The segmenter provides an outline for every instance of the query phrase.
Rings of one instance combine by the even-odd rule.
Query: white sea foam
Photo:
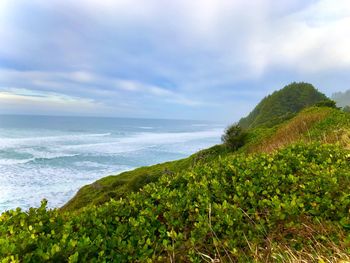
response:
[[[99,133],[95,134],[74,134],[70,135],[50,136],[37,137],[15,138],[0,138],[0,149],[12,148],[17,147],[36,146],[40,146],[47,145],[47,143],[56,143],[73,141],[76,142],[80,142],[90,139],[88,138],[92,138],[107,137],[111,135],[111,133]]]
[[[28,162],[32,161],[36,158],[32,158],[28,159],[0,159],[0,165],[11,165],[24,164]]]
[[[183,143],[188,142],[194,140],[204,140],[210,138],[214,138],[219,137],[222,132],[222,129],[211,130],[198,132],[191,132],[169,133],[138,133],[127,137],[121,138],[116,138],[113,140],[98,142],[75,145],[66,145],[60,146],[60,151],[71,151],[83,153],[88,152],[108,154],[137,151],[158,145],[179,143]]]
[[[41,150],[41,151],[36,149],[30,148],[25,148],[21,150],[21,153],[27,153],[33,156],[34,157],[30,159],[32,160],[43,159],[47,159],[47,160],[60,158],[69,157],[73,157],[78,155],[80,154],[74,153],[62,152],[58,149],[52,148],[53,149],[48,148],[52,151],[48,151],[45,149]],[[54,151],[55,149],[55,152],[51,152]]]

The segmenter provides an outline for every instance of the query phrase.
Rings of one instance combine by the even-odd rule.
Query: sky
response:
[[[350,0],[190,0],[18,0],[0,0],[0,114],[27,114],[186,119],[215,120],[233,122],[248,114],[261,99],[270,93],[294,81],[302,81],[311,83],[322,92],[329,96],[336,91],[344,91],[350,88]]]

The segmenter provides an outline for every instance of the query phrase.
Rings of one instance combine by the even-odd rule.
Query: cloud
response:
[[[183,95],[177,93],[168,89],[153,85],[146,84],[131,80],[121,80],[117,79],[119,80],[114,80],[115,86],[120,89],[131,92],[135,92],[157,97],[159,97],[168,101],[166,102],[179,104],[187,106],[199,106],[205,103],[199,101],[187,98]]]
[[[146,99],[153,101],[159,98],[169,103],[182,105],[190,107],[200,106],[203,102],[187,98],[187,96],[171,90],[152,84],[143,83],[136,80],[124,79],[119,79],[114,77],[110,77],[86,71],[60,72],[1,70],[0,68],[0,81],[3,85],[12,86],[25,86],[26,93],[33,89],[32,95],[39,91],[42,94],[55,94],[58,92],[61,94],[66,94],[68,98],[77,96],[91,101],[98,99],[100,103],[109,106],[115,105],[117,101],[121,102],[126,100],[131,101],[127,97],[131,97],[135,104],[139,104],[138,97],[142,96]],[[12,89],[11,92],[17,91],[20,89]],[[135,93],[130,95],[130,93]]]
[[[263,71],[273,66],[280,66],[293,68],[301,72],[320,72],[331,69],[347,68],[350,67],[350,50],[347,48],[350,44],[350,27],[348,26],[350,22],[350,9],[347,1],[335,1],[324,0],[316,3],[298,12],[290,14],[279,19],[277,25],[272,25],[271,29],[265,28],[250,44],[252,59],[256,57],[258,63],[254,63],[257,67],[259,71]]]
[[[263,95],[292,81],[304,80],[318,83],[326,75],[330,80],[321,86],[326,93],[329,83],[333,89],[344,90],[350,77],[343,73],[350,69],[350,6],[347,0],[314,0],[310,1],[296,0],[281,1],[265,0],[248,1],[238,0],[171,0],[167,1],[153,0],[144,1],[136,0],[57,0],[47,1],[1,0],[0,5],[0,81],[0,86],[17,87],[44,92],[50,92],[95,101],[108,108],[105,113],[123,114],[122,103],[130,116],[157,117],[161,112],[165,117],[214,118],[235,110],[235,116],[245,114]],[[342,75],[342,83],[335,77]],[[241,106],[243,100],[248,106]]]
[[[106,109],[101,105],[92,100],[76,97],[72,97],[57,93],[51,93],[39,91],[25,89],[15,88],[0,88],[0,99],[1,109],[6,112],[7,111],[11,111],[16,112],[17,110],[21,110],[26,109],[26,114],[31,113],[39,114],[48,113],[52,113],[58,110],[61,114],[64,113],[70,113],[73,111],[80,114],[91,111],[91,110],[95,111],[97,115]],[[30,108],[28,111],[28,106]]]

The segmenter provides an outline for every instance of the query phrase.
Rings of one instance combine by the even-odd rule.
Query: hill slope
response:
[[[268,152],[281,148],[295,142],[309,142],[340,143],[344,146],[349,144],[350,140],[349,135],[349,115],[339,110],[327,107],[313,107],[304,110],[291,119],[271,128],[258,128],[249,130],[247,142],[239,151],[243,153]],[[193,167],[211,162],[215,162],[218,158],[228,155],[235,154],[222,145],[218,145],[199,152],[187,158],[181,160],[163,163],[147,167],[143,167],[117,175],[105,177],[92,184],[84,186],[78,192],[62,209],[66,211],[76,210],[81,208],[90,204],[98,205],[108,201],[112,198],[117,199],[124,197],[132,191],[136,191],[145,185],[152,182],[157,182],[162,174],[174,174],[188,170]]]
[[[228,151],[221,144],[199,152],[187,158],[175,161],[167,162],[146,167],[142,167],[131,171],[124,172],[118,175],[113,175],[100,179],[89,185],[82,187],[74,197],[60,209],[67,211],[76,210],[91,204],[97,205],[102,204],[108,201],[112,198],[117,199],[121,198],[134,191],[138,191],[142,187],[147,184],[153,182],[157,182],[160,177],[165,174],[173,174],[190,169],[196,165],[202,164],[213,161],[218,156]]]
[[[173,175],[165,174],[160,177],[157,183],[148,184],[139,191],[116,201],[112,200],[100,206],[88,206],[78,212],[63,213],[56,210],[47,210],[44,202],[41,208],[23,212],[19,210],[3,213],[0,218],[0,257],[6,262],[17,260],[28,262],[41,262],[45,261],[60,262],[166,262],[203,262],[207,257],[225,262],[253,262],[290,261],[296,258],[301,258],[308,262],[323,262],[349,259],[347,251],[350,222],[349,210],[350,206],[350,152],[331,145],[301,144],[290,146],[271,154],[233,154]]]
[[[271,127],[282,121],[290,118],[302,109],[328,99],[325,95],[316,90],[311,84],[300,82],[302,83],[295,83],[295,82],[286,86],[282,89],[273,93],[262,100],[247,117],[243,118],[239,121],[239,125],[244,128],[253,128],[261,126]]]

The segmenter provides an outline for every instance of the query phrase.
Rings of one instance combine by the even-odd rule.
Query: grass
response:
[[[304,110],[290,120],[272,128],[260,128],[250,131],[251,137],[249,141],[242,150],[249,153],[260,152],[266,152],[268,153],[282,148],[292,143],[299,142],[307,143],[316,141],[331,144],[338,143],[346,148],[350,146],[350,115],[337,109],[326,107],[312,107]]]
[[[247,152],[271,152],[281,148],[294,142],[302,140],[305,141],[312,141],[308,133],[313,126],[317,123],[323,120],[331,113],[332,109],[330,108],[312,108],[304,111],[299,114],[286,123],[283,124],[276,128],[274,133],[270,136],[265,137],[265,138],[249,148]]]

